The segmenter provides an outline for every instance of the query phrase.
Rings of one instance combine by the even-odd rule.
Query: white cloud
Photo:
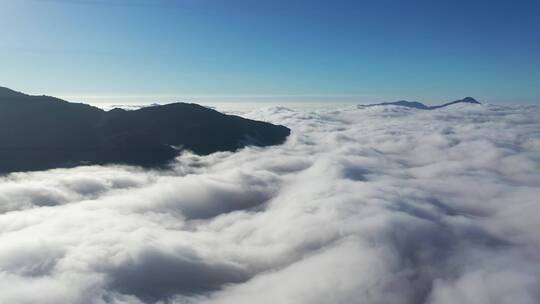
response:
[[[248,117],[288,125],[294,132],[284,145],[265,148],[247,148],[235,153],[218,153],[206,156],[182,154],[170,171],[150,171],[129,167],[84,167],[7,175],[0,182],[0,303],[252,303],[424,303],[428,304],[465,303],[536,303],[540,301],[540,225],[537,219],[540,214],[540,108],[458,105],[429,112],[392,107],[292,110],[275,106],[244,114]]]

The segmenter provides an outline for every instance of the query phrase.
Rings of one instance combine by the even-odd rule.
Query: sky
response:
[[[209,101],[285,103],[290,101],[353,102],[390,101],[404,99],[435,103],[471,96],[488,103],[540,103],[540,2],[534,0],[524,1],[334,1],[302,0],[276,1],[234,0],[227,1],[197,0],[0,0],[0,85],[28,93],[53,95],[76,101],[96,103],[138,103],[180,101]]]

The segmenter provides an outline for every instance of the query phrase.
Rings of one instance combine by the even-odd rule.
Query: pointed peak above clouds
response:
[[[465,98],[451,102],[443,104],[444,105],[434,106],[430,107],[430,109],[435,109],[442,108],[456,104],[460,103],[477,104],[482,104],[475,99],[471,97],[465,97]]]
[[[481,103],[477,101],[477,100],[472,97],[465,97],[464,99],[457,101],[459,102],[472,103],[476,104],[480,104]]]

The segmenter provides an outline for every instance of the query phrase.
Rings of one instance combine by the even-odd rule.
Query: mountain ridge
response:
[[[192,151],[202,155],[222,151],[234,151],[247,145],[262,146],[282,144],[291,132],[287,127],[225,114],[196,104],[180,102],[143,108],[129,111],[117,109],[107,111],[84,103],[73,103],[57,98],[43,95],[39,96],[29,95],[0,86],[0,172],[24,171],[76,166],[82,164],[110,164],[115,163],[145,166],[163,166],[177,156],[179,148]]]
[[[440,105],[432,106],[428,106],[420,102],[416,101],[410,101],[402,100],[394,102],[388,102],[372,104],[364,105],[360,105],[357,107],[363,108],[367,107],[382,106],[386,106],[390,105],[395,106],[399,106],[418,109],[425,110],[431,110],[438,109],[450,106],[456,104],[461,103],[478,104],[482,104],[472,97],[465,97],[465,98],[446,103]]]

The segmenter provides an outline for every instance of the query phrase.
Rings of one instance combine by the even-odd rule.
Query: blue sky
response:
[[[231,0],[132,0],[128,1],[72,0],[0,0],[0,85],[31,93],[55,95],[77,100],[106,102],[118,99],[124,102],[151,102],[171,99],[284,102],[301,100],[363,102],[402,99],[436,102],[471,96],[487,102],[540,103],[540,1],[343,1],[291,0],[287,1]]]

